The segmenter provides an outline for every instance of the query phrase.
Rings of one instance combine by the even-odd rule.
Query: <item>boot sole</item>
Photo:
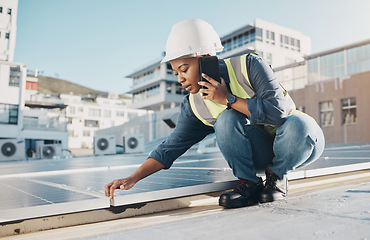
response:
[[[281,196],[275,197],[271,195],[267,195],[269,196],[260,196],[259,202],[262,203],[266,203],[276,201],[284,200],[287,198],[283,196]]]
[[[226,200],[220,199],[219,202],[219,206],[221,206],[228,209],[233,208],[239,208],[243,207],[252,206],[258,204],[258,201],[251,201],[253,200],[245,201],[235,201],[229,202]]]

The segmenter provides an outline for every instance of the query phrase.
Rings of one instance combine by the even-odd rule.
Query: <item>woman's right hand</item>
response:
[[[119,188],[122,190],[127,190],[132,188],[137,182],[146,177],[164,168],[165,167],[163,164],[156,160],[152,158],[148,158],[131,176],[127,178],[117,179],[105,185],[105,196],[109,197],[113,199],[115,189]]]
[[[105,185],[105,196],[109,197],[113,200],[114,192],[116,189],[127,190],[132,188],[136,183],[131,177],[127,177],[129,178],[116,179],[113,181]]]

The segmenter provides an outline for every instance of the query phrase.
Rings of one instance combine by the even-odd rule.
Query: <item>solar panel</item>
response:
[[[38,217],[44,214],[54,215],[69,212],[109,207],[111,205],[121,205],[146,201],[152,201],[165,198],[176,197],[220,190],[229,188],[236,180],[220,152],[201,154],[195,152],[184,155],[175,162],[171,169],[158,172],[140,181],[131,189],[127,191],[116,190],[115,201],[111,202],[104,195],[104,185],[114,179],[129,176],[146,159],[146,155],[138,154],[95,156],[66,159],[56,159],[10,162],[0,162],[0,222],[13,221],[19,219]],[[331,167],[370,162],[370,145],[348,147],[327,148],[321,158],[314,163],[300,170],[306,170]]]

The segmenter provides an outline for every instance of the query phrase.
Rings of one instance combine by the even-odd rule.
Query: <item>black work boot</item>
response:
[[[268,169],[265,170],[266,175],[266,179],[265,186],[263,190],[260,195],[260,201],[261,203],[272,202],[276,200],[281,200],[286,198],[287,194],[287,179],[285,175],[283,179],[280,179],[275,173]]]
[[[239,178],[239,184],[237,188],[230,192],[225,193],[220,196],[219,201],[219,205],[224,207],[227,208],[236,208],[249,206],[257,204],[259,199],[260,194],[263,189],[263,183],[261,178],[259,178],[259,182],[255,183],[251,181],[245,179]]]

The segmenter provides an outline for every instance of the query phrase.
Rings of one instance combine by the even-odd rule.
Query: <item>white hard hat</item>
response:
[[[188,19],[173,25],[172,29],[167,40],[166,49],[166,54],[161,63],[165,62],[182,57],[192,57],[209,54],[212,55],[216,55],[216,52],[221,52],[223,48],[220,39],[218,35],[210,24],[202,20],[198,19]]]

